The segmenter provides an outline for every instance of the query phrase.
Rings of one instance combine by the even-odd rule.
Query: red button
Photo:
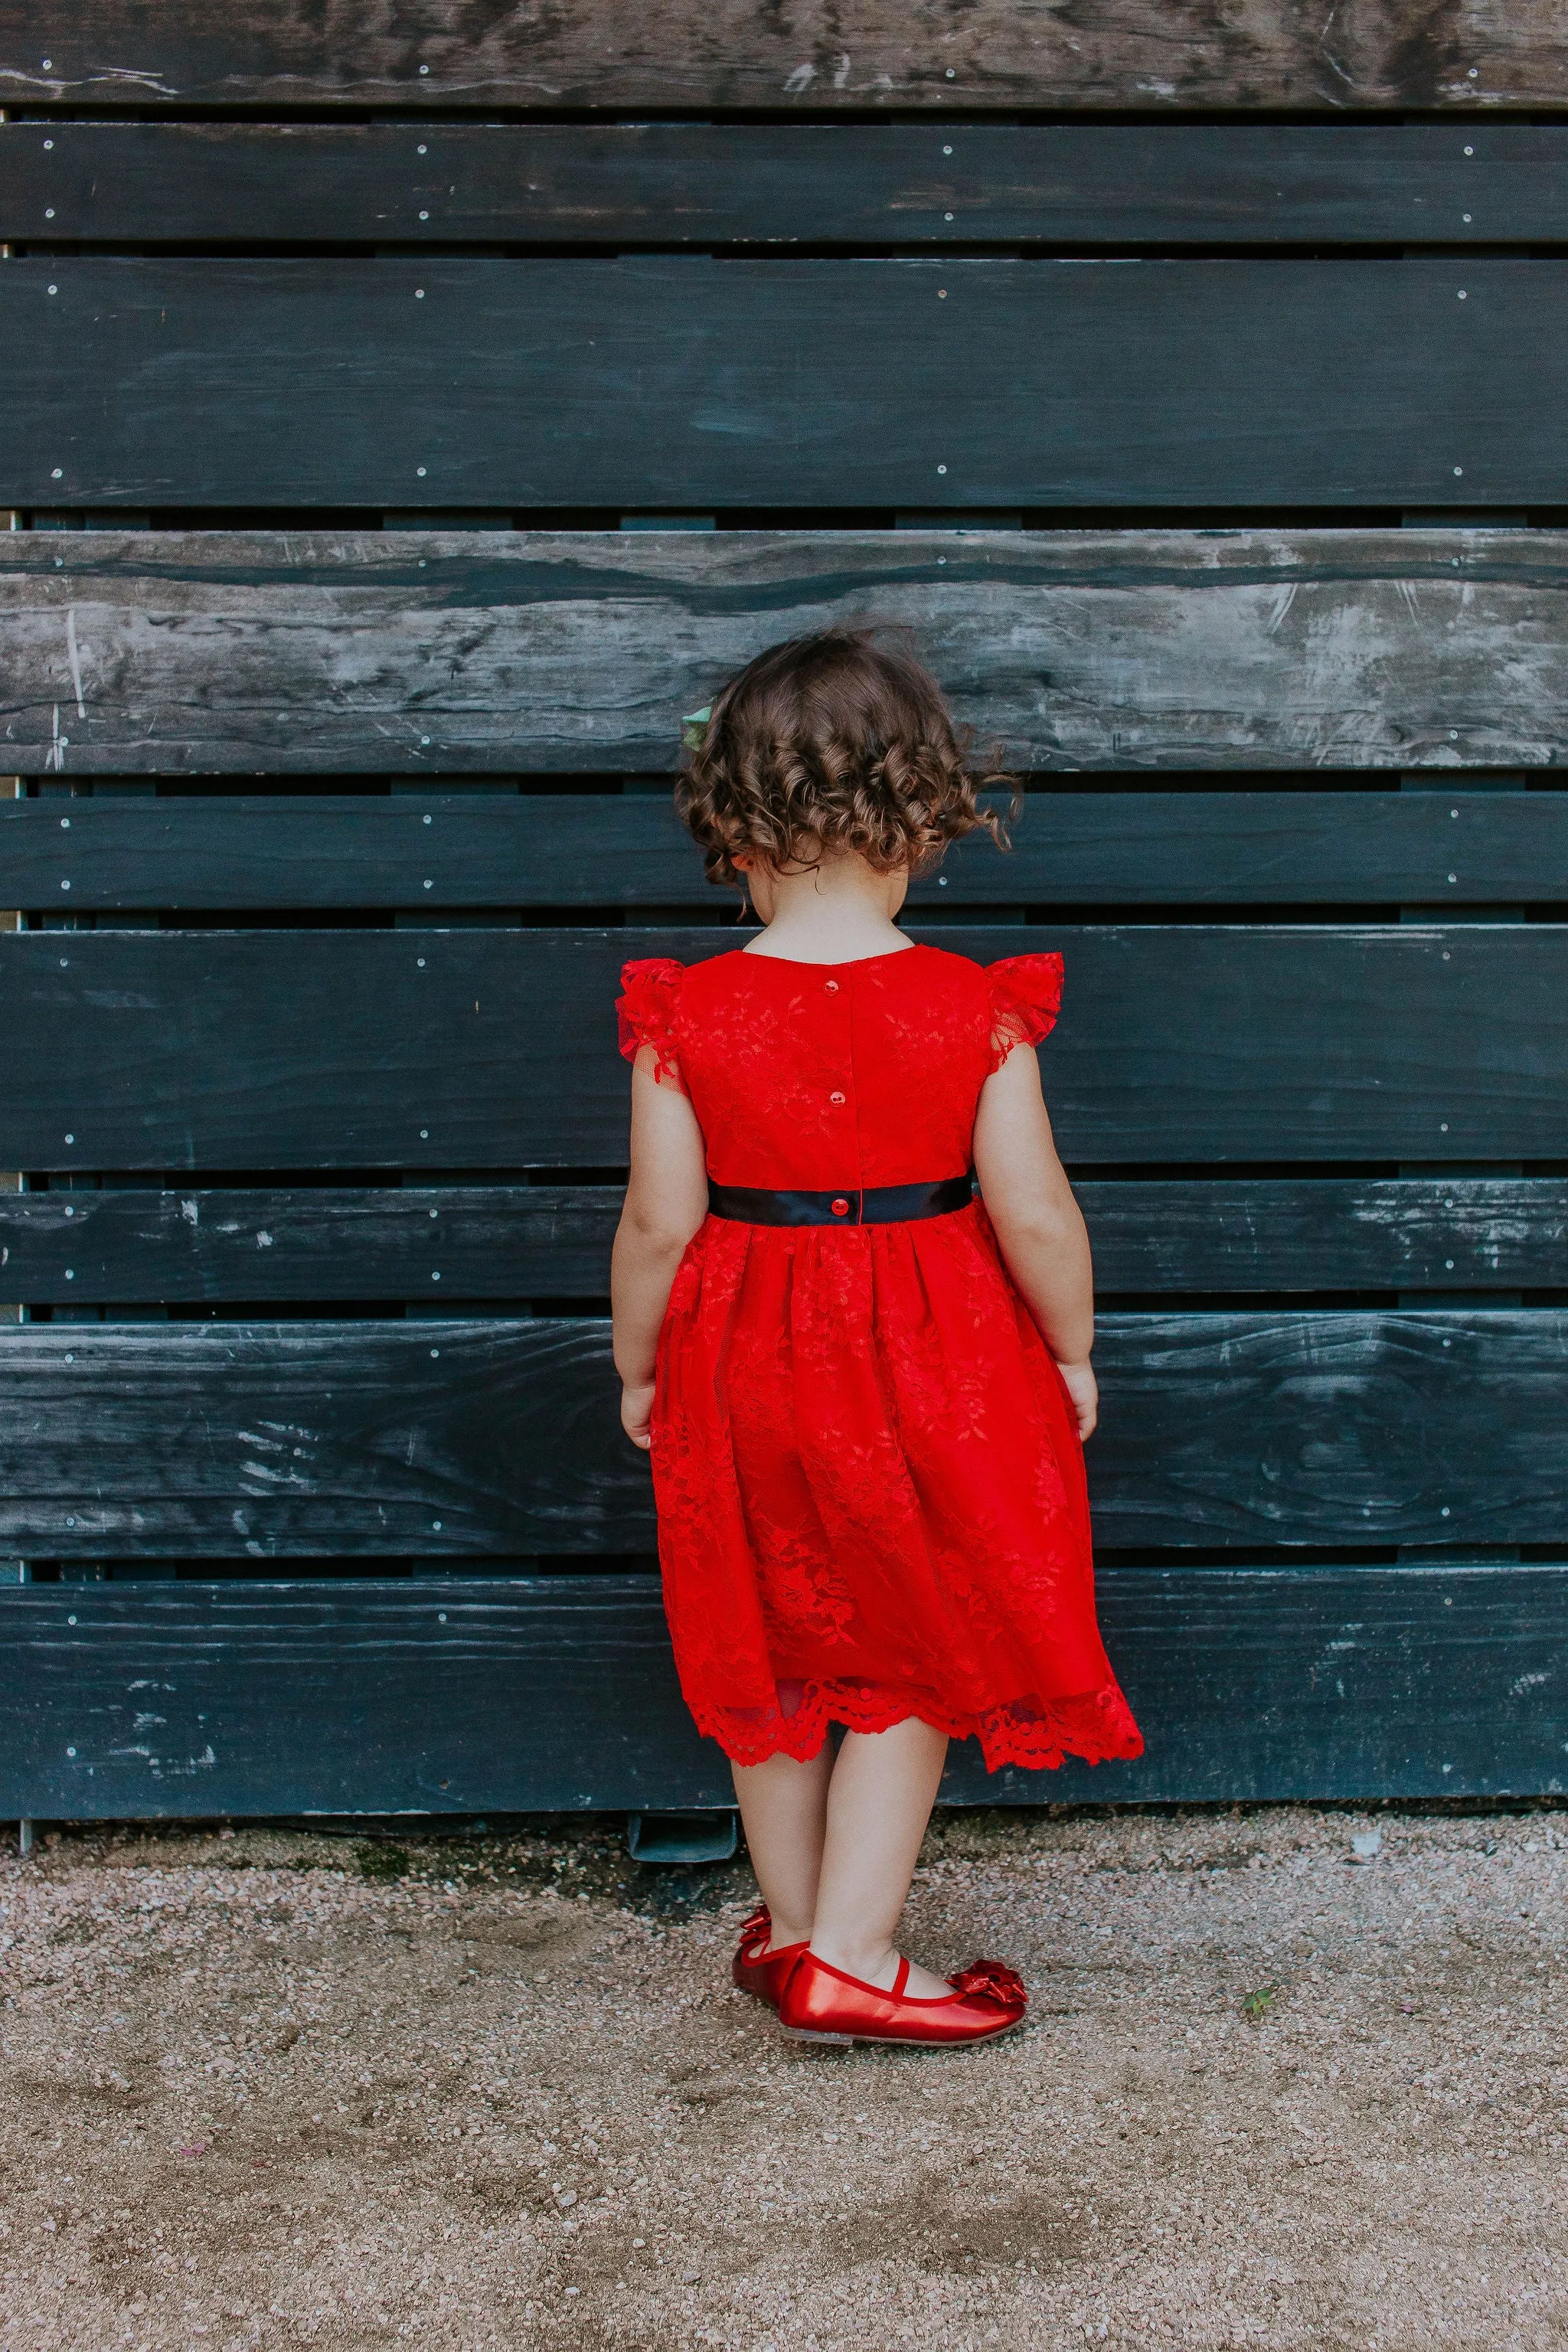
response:
[[[825,989],[826,992],[837,992],[839,985],[837,982],[830,980],[825,982]]]
[[[836,1106],[841,1106],[845,1103],[846,1097],[842,1092],[833,1091],[829,1097],[830,1103]]]
[[[832,1213],[837,1216],[846,1216],[849,1212],[850,1204],[847,1198],[837,1197],[833,1200],[830,1204]]]

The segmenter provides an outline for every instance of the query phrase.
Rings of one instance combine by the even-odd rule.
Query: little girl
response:
[[[1085,1227],[1054,1148],[1033,1047],[1054,1025],[1062,959],[1032,954],[982,967],[895,928],[911,875],[977,827],[1006,839],[976,794],[935,680],[871,632],[834,631],[769,649],[720,692],[676,794],[713,881],[742,881],[764,928],[746,947],[695,962],[634,961],[623,971],[622,1049],[634,1064],[629,1186],[613,1258],[615,1347],[626,1433],[651,1454],[666,1603],[682,1691],[698,1725],[725,1749],[763,1904],[742,1933],[735,1981],[775,2005],[786,2029],[820,2039],[952,2043],[983,2040],[1020,2022],[1027,1995],[1013,1970],[985,1960],[943,1980],[900,1956],[893,1942],[952,1737],[978,1736],[988,1769],[1137,1756],[1142,1744],[1097,1632],[1081,1442],[1096,1425],[1091,1269]]]

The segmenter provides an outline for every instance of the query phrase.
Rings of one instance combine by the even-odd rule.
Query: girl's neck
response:
[[[909,887],[907,873],[879,874],[856,855],[845,853],[826,857],[814,870],[757,871],[749,877],[753,904],[766,929],[743,952],[807,963],[828,964],[856,961],[905,949],[912,945],[893,921]]]

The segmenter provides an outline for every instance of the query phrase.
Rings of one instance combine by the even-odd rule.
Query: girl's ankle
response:
[[[899,1955],[890,1941],[877,1947],[855,1947],[814,1936],[809,1947],[815,1956],[855,1980],[889,1990],[899,1969]]]

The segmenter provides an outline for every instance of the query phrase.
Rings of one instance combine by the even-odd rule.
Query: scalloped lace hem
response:
[[[978,1738],[988,1772],[1010,1766],[1031,1769],[1058,1769],[1068,1756],[1089,1764],[1137,1759],[1143,1751],[1143,1741],[1121,1693],[1116,1687],[1058,1703],[1023,1698],[979,1716],[946,1709],[930,1692],[827,1681],[792,1687],[802,1695],[790,1708],[716,1708],[687,1699],[700,1733],[714,1738],[732,1763],[757,1765],[780,1753],[805,1762],[818,1754],[832,1723],[862,1733],[879,1733],[914,1717],[953,1738]]]

